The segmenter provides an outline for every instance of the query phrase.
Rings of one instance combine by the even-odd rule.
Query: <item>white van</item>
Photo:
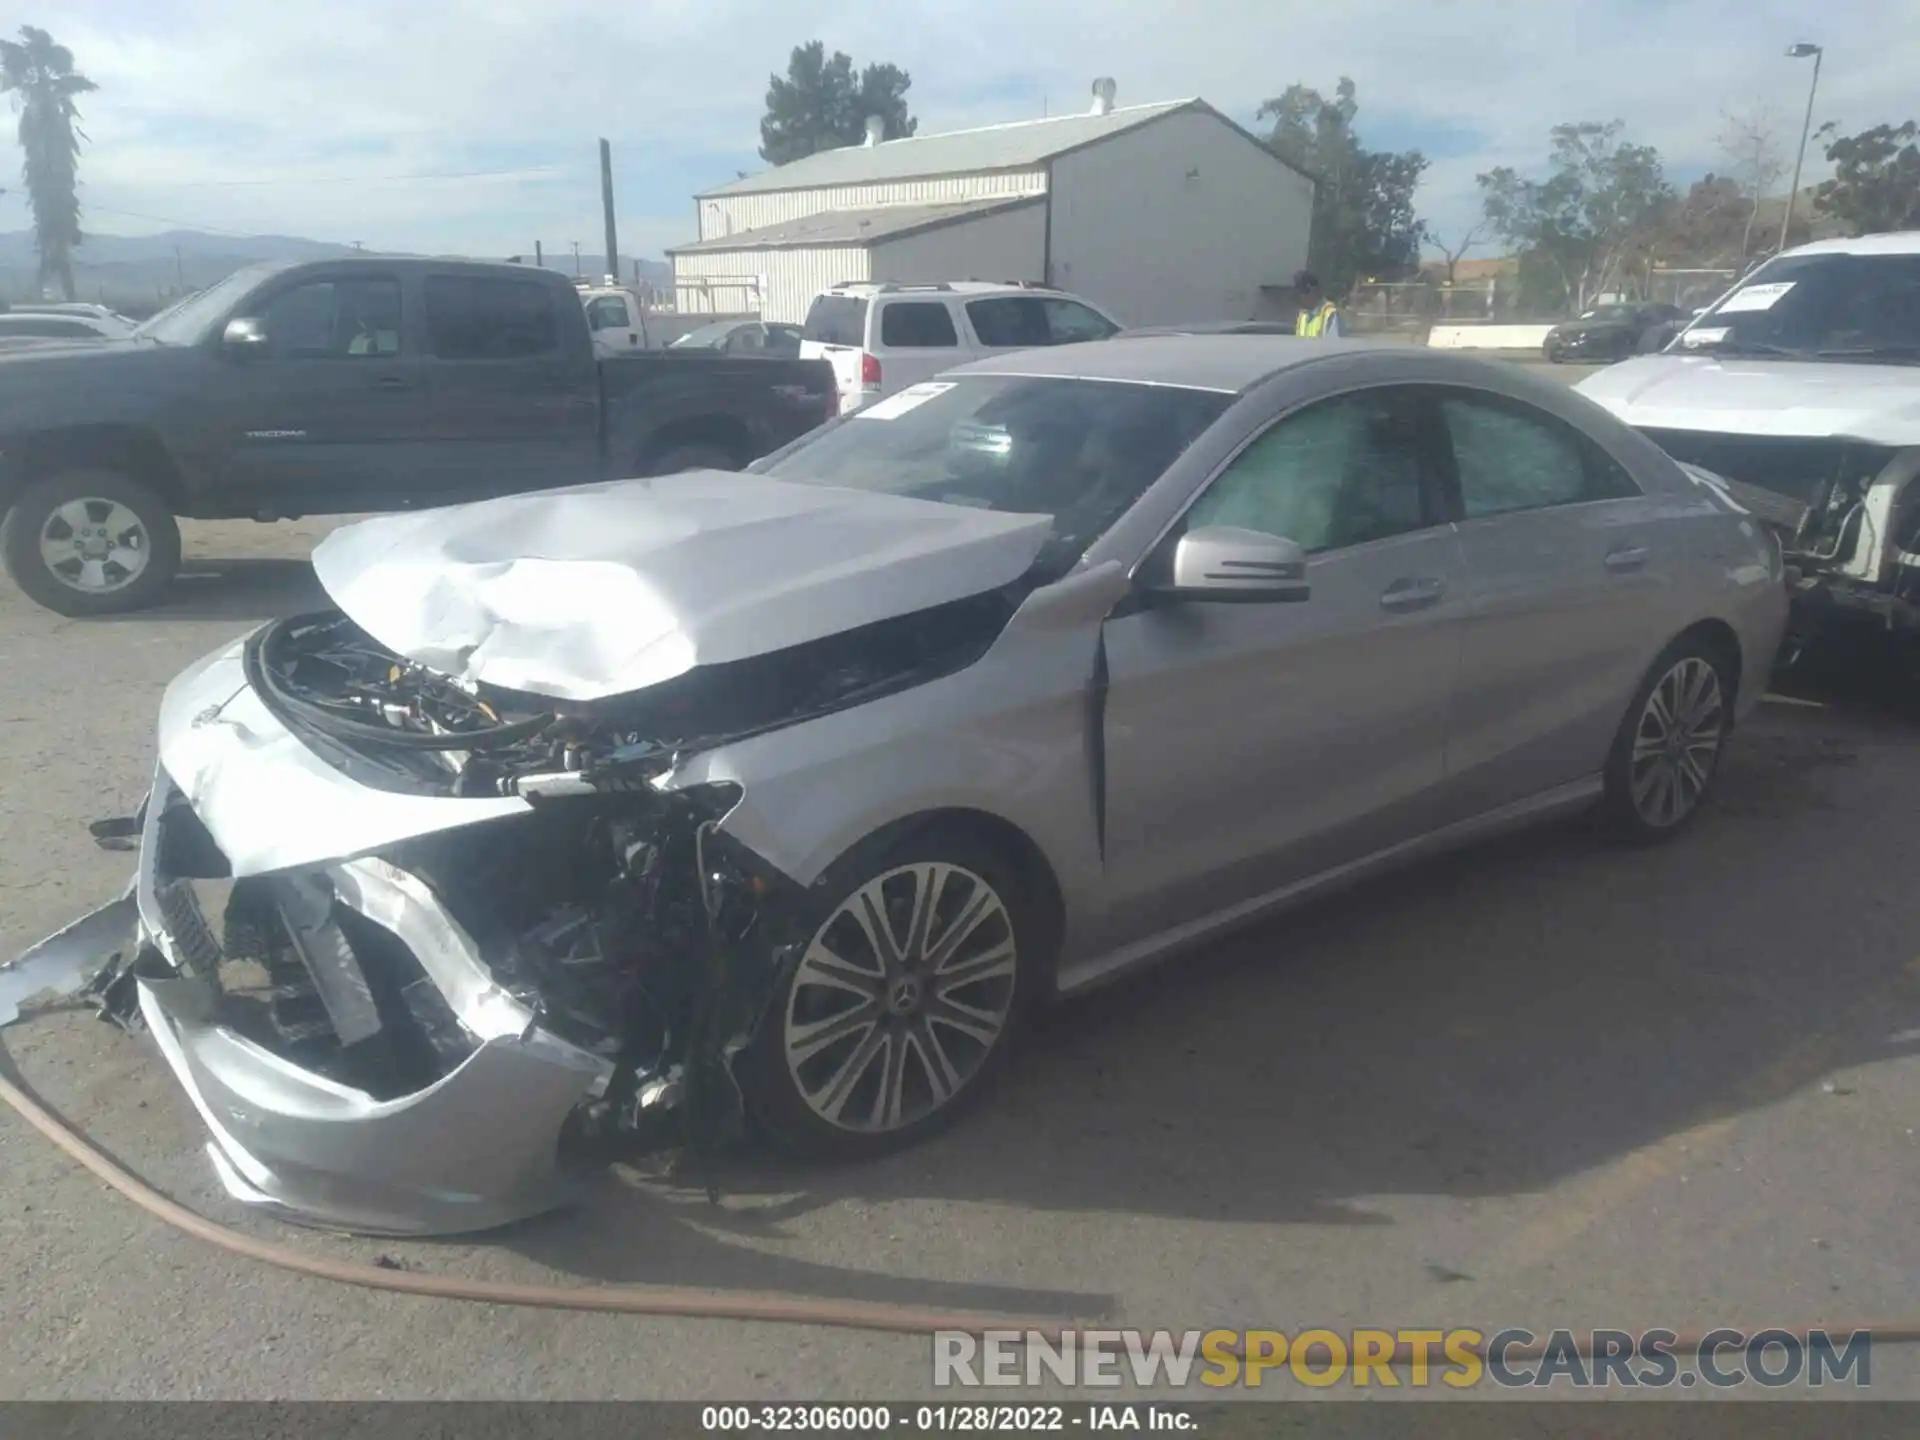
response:
[[[844,283],[814,298],[802,330],[800,359],[828,359],[834,368],[842,415],[962,363],[993,353],[1108,338],[1123,329],[1117,321],[1084,299],[1034,283],[960,281],[923,284],[888,283]]]

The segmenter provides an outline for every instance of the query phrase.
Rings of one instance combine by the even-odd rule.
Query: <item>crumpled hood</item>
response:
[[[1574,388],[1635,428],[1680,429],[1744,435],[1850,439],[1883,446],[1920,446],[1920,367],[1796,362],[1665,354],[1630,359],[1586,378]]]
[[[313,552],[314,571],[336,604],[376,640],[412,660],[457,678],[565,700],[588,701],[640,690],[701,666],[740,660],[1011,584],[1029,568],[1050,531],[1051,519],[717,471],[698,471],[664,477],[606,482],[366,520],[334,531]]]

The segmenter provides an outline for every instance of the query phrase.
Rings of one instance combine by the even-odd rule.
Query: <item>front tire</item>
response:
[[[748,1103],[760,1130],[780,1149],[815,1160],[865,1158],[905,1148],[945,1128],[980,1098],[1002,1066],[1039,986],[1045,925],[1016,868],[991,846],[969,835],[933,833],[898,844],[857,851],[835,866],[822,886],[830,905],[797,963],[786,972],[740,1073]]]
[[[154,491],[119,472],[76,468],[30,483],[17,497],[0,530],[0,556],[17,587],[38,604],[63,616],[82,617],[141,610],[156,601],[178,570],[181,552],[179,528],[170,508]]]
[[[1736,670],[1722,648],[1698,637],[1675,642],[1650,668],[1624,718],[1605,767],[1602,815],[1616,835],[1647,844],[1671,838],[1692,821],[1711,792],[1733,721]]]

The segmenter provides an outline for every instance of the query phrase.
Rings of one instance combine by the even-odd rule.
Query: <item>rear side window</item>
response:
[[[1469,520],[1507,513],[1635,496],[1641,492],[1622,467],[1566,423],[1523,404],[1487,396],[1447,395],[1438,404],[1452,445],[1464,518]]]
[[[868,306],[866,300],[842,295],[823,295],[815,298],[800,333],[803,340],[828,345],[864,348]]]
[[[895,302],[882,307],[881,344],[889,348],[944,348],[958,346],[958,338],[951,314],[942,302]]]
[[[622,329],[630,327],[631,321],[625,299],[617,296],[603,296],[595,299],[588,305],[587,310],[590,328],[596,331],[609,328]]]
[[[549,355],[559,350],[559,328],[551,289],[536,282],[464,276],[430,276],[425,282],[425,309],[431,352],[439,358],[453,360],[504,360]]]

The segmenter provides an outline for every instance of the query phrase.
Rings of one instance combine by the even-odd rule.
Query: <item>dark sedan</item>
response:
[[[1543,353],[1547,362],[1609,362],[1656,350],[1674,335],[1687,318],[1679,308],[1666,304],[1619,303],[1602,305],[1552,329],[1544,340]]]

